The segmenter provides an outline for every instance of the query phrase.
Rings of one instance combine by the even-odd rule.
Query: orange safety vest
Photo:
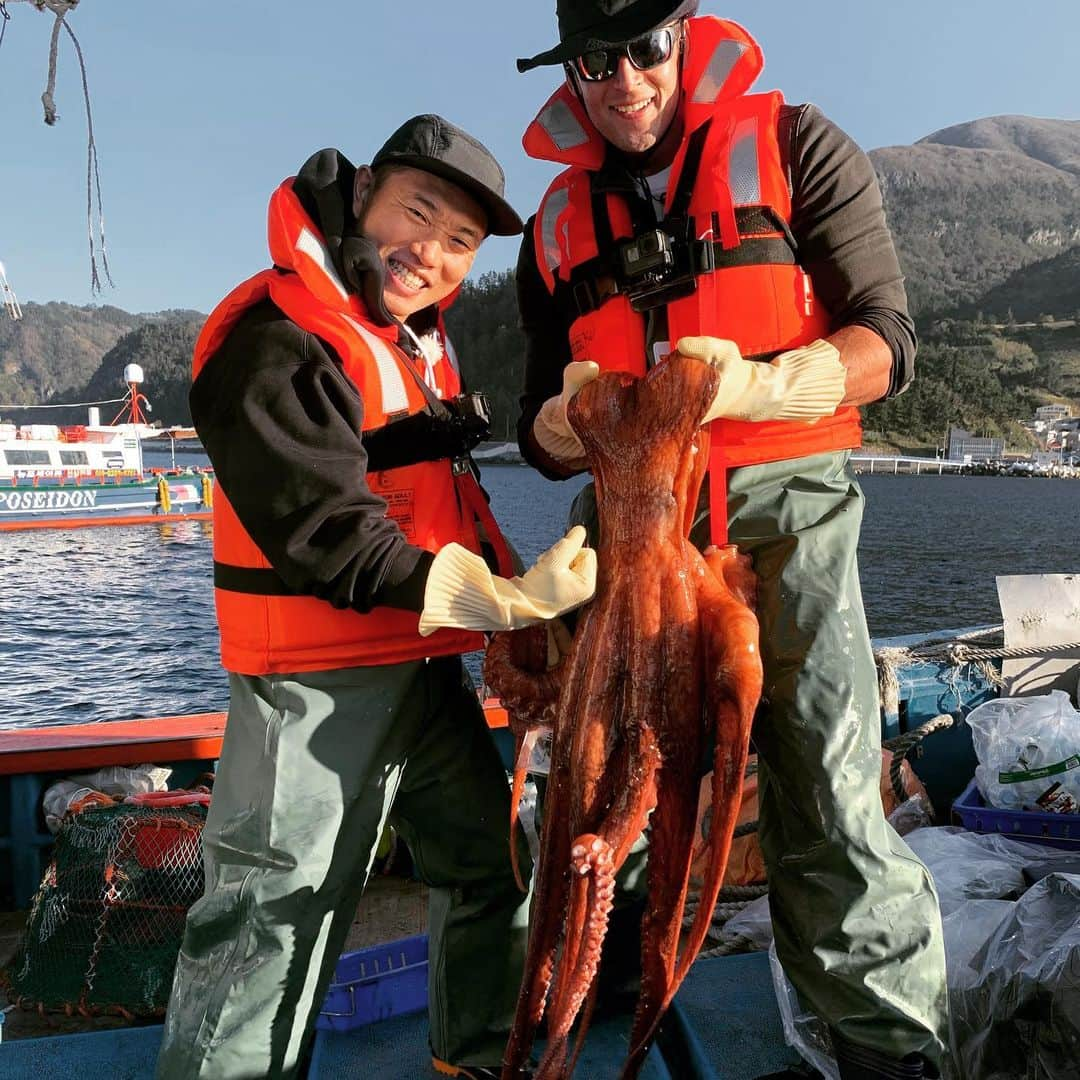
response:
[[[423,639],[418,632],[418,614],[382,606],[366,614],[334,607],[315,596],[291,594],[245,529],[220,487],[214,501],[215,598],[224,668],[248,675],[394,663],[482,649],[481,633],[444,628]],[[370,431],[431,408],[408,367],[413,362],[396,344],[398,327],[373,324],[362,301],[342,285],[321,235],[292,190],[292,179],[284,181],[271,198],[269,216],[270,253],[277,269],[262,271],[238,286],[215,308],[201,332],[194,350],[193,379],[197,377],[248,307],[269,298],[292,322],[330,345],[364,401],[363,431]],[[508,553],[477,483],[465,464],[444,458],[366,474],[369,488],[387,502],[387,512],[410,543],[434,552],[454,540],[474,552],[480,552],[476,523],[480,521],[499,554],[501,573],[509,570]],[[426,364],[422,376],[437,396],[449,399],[461,389],[455,356],[448,348],[440,360]]]
[[[827,335],[831,317],[815,296],[810,277],[798,263],[790,232],[791,194],[777,136],[781,93],[746,93],[764,65],[760,48],[747,32],[733,22],[710,16],[690,19],[682,77],[683,142],[672,166],[664,211],[691,222],[696,272],[694,291],[666,303],[670,344],[686,335],[709,335],[735,341],[745,357],[764,360]],[[539,271],[550,293],[570,288],[579,313],[569,329],[573,360],[594,360],[603,369],[643,375],[647,367],[645,318],[609,277],[591,277],[591,266],[607,265],[605,247],[634,235],[630,212],[623,197],[612,192],[595,199],[591,177],[603,165],[607,146],[572,89],[564,83],[543,107],[522,140],[530,156],[569,165],[549,186],[534,220],[534,239]],[[717,420],[710,425],[710,491],[713,508],[726,506],[726,472],[729,468],[857,447],[862,441],[858,409],[845,407],[817,422]],[[726,540],[726,513],[712,513],[713,542]],[[694,181],[680,192],[680,176],[689,161]],[[595,209],[606,212],[607,221],[597,223]]]

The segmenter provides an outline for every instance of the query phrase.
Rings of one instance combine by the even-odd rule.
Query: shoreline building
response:
[[[1003,459],[1005,451],[1005,441],[1003,437],[979,437],[959,427],[949,427],[946,451],[947,460],[971,463]]]

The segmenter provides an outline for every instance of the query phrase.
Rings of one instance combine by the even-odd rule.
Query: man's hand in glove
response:
[[[844,397],[846,372],[837,349],[827,341],[819,339],[804,347],[781,353],[769,363],[745,360],[734,342],[714,337],[681,337],[675,347],[680,354],[701,360],[720,370],[723,378],[702,424],[721,417],[745,421],[784,420],[812,421],[833,414]]]
[[[599,375],[599,366],[593,361],[571,362],[563,371],[563,386],[561,394],[544,402],[533,424],[533,433],[537,443],[548,455],[561,463],[578,468],[585,468],[585,450],[567,419],[567,408],[571,399],[581,388]]]
[[[493,575],[484,560],[454,542],[437,552],[430,568],[419,626],[420,635],[426,636],[443,626],[488,631],[516,629],[551,618],[578,607],[593,596],[596,580],[596,556],[594,550],[584,547],[586,530],[576,525],[560,540],[540,556],[534,566],[521,577],[508,579]]]

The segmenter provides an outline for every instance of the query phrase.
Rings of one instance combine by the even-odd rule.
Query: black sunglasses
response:
[[[607,80],[614,75],[623,56],[638,70],[644,71],[664,63],[672,56],[675,40],[675,33],[672,27],[664,27],[622,44],[603,49],[591,50],[575,58],[573,62],[576,71],[584,81],[597,82]]]

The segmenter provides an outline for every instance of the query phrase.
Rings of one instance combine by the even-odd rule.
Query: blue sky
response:
[[[83,0],[69,17],[87,61],[101,174],[109,258],[115,285],[96,299],[135,312],[185,307],[207,311],[237,282],[265,265],[265,206],[271,190],[319,147],[337,146],[356,163],[367,160],[390,131],[415,112],[437,111],[485,141],[507,169],[509,196],[524,216],[532,212],[555,167],[525,158],[519,136],[558,80],[557,68],[517,75],[513,58],[544,50],[556,40],[554,0],[471,0],[385,4],[367,0]],[[757,89],[781,88],[789,101],[814,101],[866,149],[910,142],[955,123],[1003,113],[1080,119],[1080,4],[1073,0],[1038,0],[1022,6],[997,0],[757,2],[703,0],[701,11],[738,20],[759,39],[767,60]],[[91,303],[85,220],[86,130],[78,68],[70,38],[61,35],[56,101],[61,120],[51,129],[41,121],[51,19],[24,2],[8,1],[10,20],[0,54],[0,257],[20,301]],[[513,240],[488,240],[479,254],[475,271],[506,269],[516,258]]]

